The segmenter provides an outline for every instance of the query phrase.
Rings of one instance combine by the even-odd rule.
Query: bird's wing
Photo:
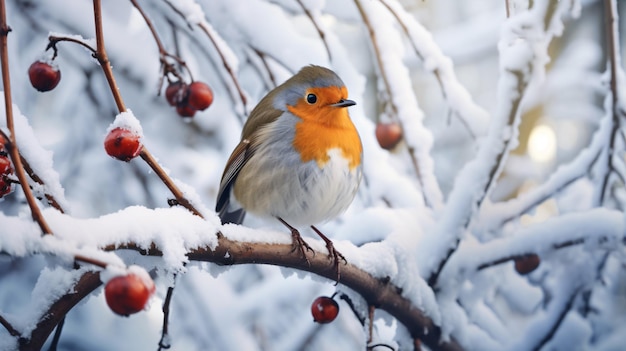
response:
[[[240,224],[243,220],[246,212],[242,209],[236,209],[235,211],[229,212],[229,207],[231,192],[232,188],[241,168],[243,167],[251,155],[253,150],[250,147],[250,142],[248,139],[244,139],[235,148],[227,162],[221,181],[216,204],[216,211],[221,219],[222,223],[231,223]]]
[[[263,98],[253,110],[243,128],[242,135],[242,140],[233,151],[226,165],[221,181],[216,204],[216,211],[223,223],[232,223],[239,224],[243,221],[245,214],[245,210],[229,208],[230,200],[233,186],[240,171],[256,151],[258,144],[258,139],[259,131],[269,124],[277,120],[283,112],[273,107],[271,103],[278,90],[275,89]]]

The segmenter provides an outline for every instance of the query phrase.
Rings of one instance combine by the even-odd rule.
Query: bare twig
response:
[[[79,45],[85,48],[89,51],[91,51],[95,58],[96,49],[84,41],[73,37],[61,36],[51,35],[47,38],[49,42],[46,48],[46,50],[50,49],[54,49],[54,54],[53,58],[57,56],[57,49],[56,45],[60,42],[71,42]]]
[[[162,308],[163,314],[163,320],[161,338],[158,345],[158,350],[160,351],[163,349],[169,349],[171,346],[168,340],[168,333],[170,306],[171,301],[174,289],[173,285],[172,287],[168,287],[168,288],[164,302]]]
[[[325,33],[321,28],[319,24],[313,15],[308,8],[304,4],[301,0],[296,0],[300,7],[301,7],[305,14],[310,20],[313,25],[317,31],[319,36],[323,43],[327,52],[328,57],[329,61],[332,61],[331,50],[330,52],[329,46],[325,38]]]
[[[247,98],[245,94],[242,89],[238,79],[235,74],[235,72],[230,63],[226,59],[224,54],[218,45],[211,31],[203,21],[197,24],[207,36],[210,40],[223,63],[223,66],[228,73],[237,91],[242,104],[242,108],[246,116],[250,113],[247,110]]]
[[[4,93],[6,120],[7,127],[10,133],[6,147],[8,151],[21,187],[25,195],[33,220],[37,222],[44,235],[53,233],[37,205],[37,203],[32,191],[29,187],[17,144],[17,139],[14,124],[12,104],[11,87],[9,72],[8,51],[8,34],[11,30],[7,23],[6,5],[4,0],[0,0],[0,55],[3,87]]]

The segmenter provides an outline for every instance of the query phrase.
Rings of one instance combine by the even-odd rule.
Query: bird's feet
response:
[[[290,225],[285,221],[282,218],[278,217],[279,221],[288,228],[290,229],[292,237],[292,252],[298,250],[309,266],[310,266],[310,262],[306,254],[307,251],[311,251],[315,256],[315,251],[311,248],[309,244],[307,244],[301,236],[298,230]]]
[[[344,261],[344,264],[348,264],[346,258],[337,250],[335,248],[331,240],[327,237],[318,229],[314,226],[310,227],[325,241],[327,249],[329,253],[329,257],[333,260],[334,269],[336,273],[336,286],[339,282],[340,278],[340,267],[339,262],[340,260]]]

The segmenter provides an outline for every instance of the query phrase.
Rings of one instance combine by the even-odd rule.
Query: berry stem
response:
[[[17,145],[12,106],[11,86],[10,81],[8,55],[8,34],[11,29],[7,24],[6,7],[4,0],[0,0],[0,55],[3,87],[4,93],[6,121],[7,127],[10,133],[6,147],[8,151],[21,187],[25,195],[33,220],[37,222],[44,234],[53,234],[51,230],[37,205],[36,200],[29,186]]]

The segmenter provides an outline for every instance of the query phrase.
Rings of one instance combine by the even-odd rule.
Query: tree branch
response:
[[[453,340],[446,342],[441,341],[441,329],[408,299],[402,295],[402,290],[385,279],[376,278],[365,271],[351,264],[347,264],[342,269],[339,283],[343,284],[360,294],[370,305],[386,311],[393,316],[408,329],[412,337],[420,340],[430,348],[434,350],[451,351],[462,351],[461,346]],[[218,234],[218,244],[214,250],[207,247],[201,247],[188,251],[187,256],[190,260],[209,262],[221,265],[258,264],[267,264],[285,267],[314,273],[333,281],[337,278],[331,257],[321,252],[315,252],[314,256],[309,256],[309,263],[301,257],[298,251],[294,251],[291,244],[277,244],[242,242],[233,240]],[[91,292],[82,289],[97,288],[99,283],[86,286],[77,286],[75,294],[67,295],[53,305],[43,316],[50,316],[45,321],[40,323],[33,332],[32,341],[28,345],[38,345],[38,340],[45,340],[61,317],[72,308],[65,304],[76,304],[75,298],[83,298]],[[107,250],[130,249],[149,256],[162,256],[163,252],[154,244],[147,249],[131,243],[124,245],[108,246],[103,249]],[[59,310],[67,311],[64,313],[51,313]]]

